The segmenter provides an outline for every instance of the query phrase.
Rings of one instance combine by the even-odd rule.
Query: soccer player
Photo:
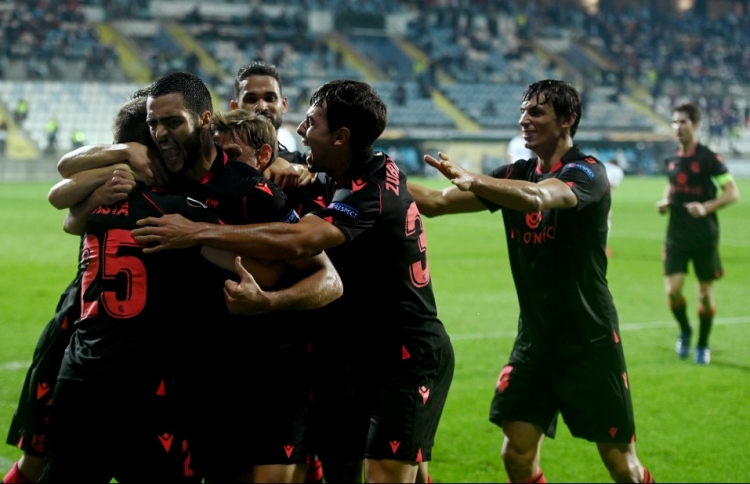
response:
[[[61,295],[52,318],[43,329],[34,352],[31,365],[28,370],[6,440],[7,444],[17,446],[24,453],[4,477],[2,483],[18,483],[37,482],[41,476],[49,437],[49,425],[52,397],[64,351],[68,344],[73,327],[73,323],[80,313],[80,280],[83,272],[79,270],[73,280]]]
[[[180,302],[200,285],[201,274],[194,269],[201,261],[200,249],[176,252],[169,257],[144,257],[127,230],[144,214],[178,212],[198,220],[219,220],[205,205],[142,186],[136,188],[126,201],[98,208],[87,217],[81,252],[81,312],[63,359],[54,393],[52,412],[52,437],[41,482],[109,482],[112,478],[142,482],[200,482],[201,478],[192,471],[190,449],[179,407],[172,399],[171,359],[176,352],[172,345],[176,335],[192,324],[190,309]],[[139,102],[145,109],[145,98],[130,100],[124,108]],[[92,436],[103,436],[103,442],[91,443]],[[143,111],[138,119],[143,127]]]
[[[269,119],[278,132],[283,122],[283,115],[288,111],[288,98],[284,96],[281,79],[277,68],[272,64],[261,61],[253,61],[239,68],[234,83],[234,98],[230,102],[230,110],[243,109],[251,110]],[[275,182],[294,200],[299,214],[303,215],[313,208],[309,203],[315,199],[317,188],[297,189],[313,182],[315,177],[307,168],[304,154],[298,151],[290,151],[279,141],[278,158],[263,172]],[[322,482],[322,467],[317,459],[313,457],[310,463],[307,482]]]
[[[267,118],[278,132],[283,122],[283,116],[288,110],[288,98],[283,95],[281,79],[278,70],[274,65],[260,61],[254,61],[239,68],[235,78],[234,87],[235,98],[230,101],[230,109],[245,109],[253,111]],[[278,158],[269,166],[267,176],[283,189],[306,184],[311,182],[313,177],[306,166],[304,154],[298,151],[291,151],[279,142]]]
[[[231,441],[232,435],[243,435],[243,441],[234,444],[235,450],[223,450],[213,460],[229,462],[230,455],[236,463],[223,466],[252,463],[252,479],[257,482],[298,482],[305,473],[308,450],[307,425],[309,378],[308,328],[316,317],[316,312],[287,311],[253,316],[251,326],[238,321],[244,328],[236,342],[225,343],[220,346],[222,353],[230,353],[242,370],[242,381],[252,382],[253,388],[265,396],[248,401],[241,399],[222,403],[213,413],[226,412],[234,415],[221,431],[227,434],[211,438],[207,442]],[[211,124],[214,142],[233,158],[250,164],[262,171],[274,160],[270,149],[276,142],[275,129],[265,117],[244,109],[213,113]],[[226,302],[231,312],[238,314],[255,314],[260,310],[253,295],[257,290],[256,285],[244,276],[240,281],[227,280],[225,284]],[[219,374],[226,373],[225,386],[237,380],[237,372],[225,373],[221,366],[212,371],[204,371],[206,380],[201,391],[209,400],[214,396],[205,387],[216,387],[218,391],[222,391]],[[260,145],[258,125],[262,125],[265,136]],[[217,360],[227,360],[226,355],[217,355]],[[209,428],[207,432],[214,435],[218,432]],[[262,153],[258,158],[253,153]]]
[[[275,185],[262,178],[257,166],[266,165],[275,155],[276,140],[274,128],[264,118],[256,118],[249,132],[253,148],[243,163],[228,160],[228,156],[211,141],[210,118],[210,95],[200,79],[184,73],[176,73],[156,81],[150,88],[148,117],[154,137],[158,142],[173,179],[169,186],[171,191],[188,193],[211,206],[230,222],[246,222],[269,220],[288,220],[294,216]],[[280,289],[269,294],[255,291],[254,312],[317,308],[341,294],[340,281],[324,254],[315,257],[287,262],[305,275],[306,284],[295,286],[299,291]],[[210,331],[200,336],[200,341],[192,342],[221,353],[214,359],[208,356],[195,363],[193,381],[211,383],[221,381],[233,384],[246,379],[235,372],[244,368],[239,360],[247,353],[247,345],[233,352],[230,344],[246,344],[247,339],[241,336],[243,328],[252,328],[243,320],[236,319],[227,322],[230,326],[219,331]],[[216,446],[217,440],[201,447],[214,451],[208,461],[204,458],[202,468],[214,478],[231,478],[254,471],[240,445]],[[200,307],[210,319],[224,318],[227,309],[219,286],[216,294],[222,306],[211,305],[203,296]],[[284,446],[278,445],[278,453],[284,455],[284,464],[296,468],[291,459],[305,459],[297,456],[303,452],[284,452]],[[88,167],[96,166],[97,150],[94,146],[92,157],[79,153],[78,164]],[[232,421],[219,428],[227,434],[222,441],[234,440],[237,423]],[[233,411],[228,408],[226,414],[245,422],[244,416],[250,408],[244,407]],[[214,361],[227,365],[213,374],[207,370]],[[194,399],[202,403],[212,404],[213,395],[206,395],[205,400]],[[248,274],[238,267],[243,279],[256,283]],[[230,399],[227,404],[242,405],[242,400]],[[211,337],[221,340],[211,345]],[[285,284],[295,282],[286,276]],[[237,458],[231,459],[232,452],[237,453]],[[222,275],[222,284],[228,276]],[[273,479],[267,476],[259,479]]]
[[[21,449],[24,453],[3,479],[4,483],[14,483],[37,482],[41,476],[49,439],[52,398],[65,349],[69,343],[74,321],[80,316],[80,286],[83,269],[80,265],[77,274],[59,298],[54,315],[42,331],[33,355],[7,437],[6,442]],[[63,227],[67,232],[80,235],[83,231],[82,221],[99,205],[111,205],[126,199],[135,186],[135,180],[127,164],[114,164],[99,169],[73,176],[58,183],[50,190],[50,202],[58,208],[64,208],[62,204],[69,203],[70,210]],[[145,121],[145,97],[143,103],[125,103],[113,123],[113,139],[128,142],[138,140],[151,144],[149,136],[143,136],[143,123],[138,127],[131,121],[140,113]],[[145,96],[145,91],[141,90],[133,93],[132,98]],[[89,194],[82,200],[78,192]]]
[[[607,216],[611,201],[605,169],[602,163],[580,151],[573,142],[581,117],[581,98],[576,88],[560,80],[541,80],[530,85],[522,96],[520,124],[527,145],[539,157],[499,167],[486,176],[466,171],[441,152],[437,158],[426,154],[425,161],[451,180],[452,186],[440,191],[410,183],[409,187],[422,214],[432,216],[489,210],[502,212],[512,273],[520,306],[517,337],[508,362],[500,371],[489,419],[503,429],[502,457],[510,482],[546,482],[539,460],[543,437],[555,437],[558,414],[562,414],[573,436],[594,442],[612,479],[617,482],[651,482],[651,474],[639,463],[635,449],[635,421],[617,314],[606,280],[606,258]]]
[[[326,313],[326,323],[318,326],[312,350],[316,360],[313,410],[316,429],[313,445],[322,461],[326,482],[361,482],[362,459],[367,482],[415,482],[419,464],[430,460],[436,432],[453,375],[454,359],[450,339],[437,315],[427,260],[426,239],[419,212],[407,190],[405,176],[385,153],[373,151],[372,145],[386,125],[386,107],[374,89],[366,83],[339,79],[320,86],[311,97],[311,106],[297,130],[310,150],[306,160],[311,172],[324,174],[326,197],[321,208],[303,217],[298,224],[261,224],[238,226],[195,224],[180,216],[149,217],[133,233],[136,240],[156,246],[143,250],[149,253],[196,244],[277,260],[299,257],[326,251],[340,274],[346,291],[342,297],[322,310]]]
[[[674,107],[672,115],[672,127],[679,143],[677,154],[665,160],[669,182],[662,199],[657,202],[657,209],[660,214],[670,213],[664,249],[663,260],[668,302],[680,330],[675,349],[679,358],[687,358],[690,353],[692,330],[687,313],[687,306],[683,288],[689,262],[692,262],[698,282],[698,338],[694,358],[697,364],[708,365],[711,359],[709,337],[716,312],[714,281],[724,276],[719,254],[719,227],[717,214],[718,210],[738,200],[739,190],[721,157],[699,142],[697,132],[700,122],[700,109],[695,103],[689,103]]]

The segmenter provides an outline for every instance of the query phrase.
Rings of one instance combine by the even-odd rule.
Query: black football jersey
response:
[[[669,182],[669,199],[670,211],[666,243],[671,246],[689,248],[711,247],[719,241],[719,224],[716,212],[709,213],[704,217],[691,217],[684,205],[691,202],[705,202],[717,197],[718,187],[714,178],[728,173],[728,169],[719,155],[699,143],[691,153],[679,152],[665,161]]]
[[[344,334],[357,336],[355,350],[364,353],[367,348],[400,356],[404,348],[411,354],[430,351],[446,343],[449,337],[438,317],[429,269],[426,236],[420,213],[407,188],[405,174],[401,172],[395,162],[382,152],[370,152],[359,169],[341,186],[325,175],[320,179],[324,187],[325,207],[311,212],[336,226],[345,233],[348,242],[326,251],[342,278],[345,294],[329,306],[333,320],[329,328]]]
[[[524,350],[542,353],[572,354],[585,351],[591,347],[612,343],[618,324],[618,318],[606,279],[607,261],[605,250],[608,230],[607,219],[611,203],[611,194],[605,168],[601,162],[572,147],[549,173],[542,173],[538,167],[538,160],[534,158],[499,167],[490,173],[491,177],[537,182],[554,177],[568,184],[578,199],[576,207],[564,210],[546,210],[528,213],[502,207],[487,200],[481,199],[492,212],[502,209],[510,264],[520,306],[519,330],[516,345]]]
[[[81,283],[81,316],[75,323],[75,331],[65,355],[60,377],[72,379],[106,379],[119,376],[137,376],[152,366],[153,362],[170,354],[172,341],[175,335],[194,326],[186,296],[200,280],[200,273],[194,270],[194,263],[205,263],[198,247],[164,251],[153,254],[143,254],[143,247],[134,241],[130,231],[136,227],[136,221],[145,217],[176,213],[195,221],[219,222],[214,212],[201,203],[189,198],[170,194],[159,189],[140,187],[125,201],[111,206],[100,206],[88,218],[79,262],[83,271]]]

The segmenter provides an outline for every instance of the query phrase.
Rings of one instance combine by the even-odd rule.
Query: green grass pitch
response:
[[[678,329],[667,307],[661,267],[661,249],[667,218],[656,214],[655,203],[663,191],[667,178],[627,177],[614,194],[609,282],[620,316],[636,416],[639,458],[659,482],[747,482],[750,471],[748,455],[750,430],[750,309],[747,303],[750,290],[750,204],[744,199],[719,213],[722,230],[721,252],[726,276],[716,283],[717,317],[711,342],[713,362],[707,368],[676,359],[673,348]],[[429,471],[436,482],[508,482],[500,457],[502,434],[487,418],[497,374],[509,355],[515,332],[518,307],[508,266],[501,215],[484,213],[426,219],[429,260],[440,317],[453,338],[456,354],[456,374],[437,438]],[[45,201],[50,184],[0,184],[0,358],[0,432],[4,440],[37,338],[53,312],[58,297],[74,275],[79,239],[61,232],[63,216]],[[549,482],[610,482],[593,444],[572,438],[561,421],[558,437],[543,444],[541,463]],[[691,273],[685,282],[689,314],[696,323],[697,283]],[[13,446],[0,446],[0,476],[7,472],[20,453]],[[740,192],[750,198],[750,180],[739,179]],[[436,187],[448,185],[445,180],[418,180]]]

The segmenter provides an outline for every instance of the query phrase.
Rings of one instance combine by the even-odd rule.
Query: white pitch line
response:
[[[630,231],[618,231],[615,229],[611,234],[611,239],[623,238],[648,240],[657,241],[664,241],[665,237],[665,233],[640,232]],[[720,247],[726,245],[736,247],[750,247],[750,242],[743,239],[736,239],[729,236],[722,236],[720,238]]]
[[[5,370],[9,371],[21,369],[26,369],[30,366],[31,362],[25,362],[13,361],[0,365],[0,371],[5,371]]]
[[[12,460],[1,455],[0,456],[0,468],[6,468],[10,470],[15,462],[15,461]]]
[[[517,335],[517,331],[497,331],[499,332],[483,333],[451,334],[450,337],[452,341],[467,341],[481,339],[513,338]],[[620,331],[627,331],[644,329],[665,328],[676,327],[676,321],[657,321],[653,322],[631,323],[620,323]],[[750,323],[750,316],[742,316],[739,317],[716,318],[713,324],[720,325],[743,324]]]

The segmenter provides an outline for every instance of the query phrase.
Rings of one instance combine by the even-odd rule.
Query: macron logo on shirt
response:
[[[352,192],[356,192],[360,190],[365,187],[366,183],[366,182],[360,179],[356,180],[352,180]]]
[[[256,185],[256,188],[260,189],[260,190],[265,192],[269,195],[273,195],[272,191],[268,184],[269,183],[265,183],[261,182]]]

